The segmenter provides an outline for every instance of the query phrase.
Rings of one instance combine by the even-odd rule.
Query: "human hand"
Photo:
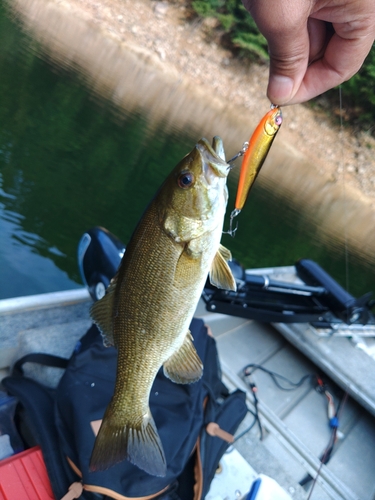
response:
[[[253,17],[260,31],[268,41],[270,58],[270,71],[267,95],[272,103],[280,105],[299,103],[304,102],[330,89],[351,78],[361,67],[373,44],[375,37],[375,0],[243,0],[244,5]]]

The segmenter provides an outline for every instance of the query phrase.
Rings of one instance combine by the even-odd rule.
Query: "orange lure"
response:
[[[248,148],[244,155],[241,167],[235,205],[235,209],[232,213],[232,216],[237,216],[244,206],[251,188],[266,158],[275,137],[282,123],[282,117],[281,108],[273,106],[271,110],[264,116],[258,125],[250,139]]]

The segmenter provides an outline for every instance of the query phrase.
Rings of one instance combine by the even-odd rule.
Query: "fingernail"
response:
[[[292,94],[294,85],[294,81],[290,78],[285,76],[277,75],[272,75],[270,77],[267,94],[270,99],[272,103],[281,105],[287,102],[292,98]]]

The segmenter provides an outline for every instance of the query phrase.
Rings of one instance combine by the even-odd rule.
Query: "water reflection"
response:
[[[33,294],[77,287],[77,283],[69,278],[68,274],[57,267],[53,259],[42,256],[39,252],[40,244],[46,243],[36,234],[28,233],[22,229],[22,217],[18,214],[10,212],[4,209],[4,204],[0,204],[0,231],[2,243],[0,247],[0,298],[14,297],[26,294]],[[53,252],[52,248],[48,249]]]
[[[3,186],[0,193],[2,248],[0,255],[0,298],[74,287],[79,281],[76,260],[76,247],[81,234],[93,225],[99,224],[108,227],[126,242],[142,211],[167,171],[186,153],[192,141],[187,136],[177,137],[160,132],[148,133],[145,117],[135,113],[124,117],[117,117],[112,105],[105,101],[92,101],[92,97],[80,82],[80,78],[70,71],[59,71],[31,52],[24,52],[23,47],[30,42],[9,23],[4,26],[4,16],[1,29],[8,42],[3,48],[0,58],[1,87],[0,104],[0,172]],[[18,37],[23,38],[23,44],[19,42]]]
[[[197,122],[197,127],[184,126],[178,130],[170,122],[152,119],[133,102],[127,111],[121,111],[108,100],[96,98],[88,89],[81,76],[69,68],[56,68],[40,56],[35,43],[20,32],[0,11],[0,29],[4,42],[0,48],[0,171],[3,185],[0,194],[0,230],[3,238],[0,253],[0,298],[70,288],[79,284],[76,260],[76,247],[81,234],[93,225],[105,226],[126,242],[146,205],[168,172],[192,147],[205,127]],[[223,242],[246,267],[289,265],[302,256],[315,259],[345,285],[346,270],[344,246],[332,240],[323,242],[319,228],[296,204],[264,183],[258,183],[252,192],[247,205],[238,219],[239,229],[234,239],[224,234]],[[358,295],[374,288],[375,276],[370,263],[351,250],[349,258],[351,292]],[[236,152],[233,148],[233,130],[226,130],[222,122],[212,123],[208,130],[223,135],[230,156]],[[233,201],[236,177],[235,172],[228,182]],[[242,135],[236,148],[242,144]]]

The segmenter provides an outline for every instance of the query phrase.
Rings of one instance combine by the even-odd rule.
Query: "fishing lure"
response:
[[[243,155],[235,203],[235,207],[230,216],[230,225],[229,234],[232,234],[236,231],[232,229],[233,220],[241,211],[245,204],[251,188],[266,158],[275,137],[283,121],[281,109],[278,106],[272,105],[271,108],[262,119],[251,136],[247,149],[244,151],[245,145],[241,152],[236,157]]]

